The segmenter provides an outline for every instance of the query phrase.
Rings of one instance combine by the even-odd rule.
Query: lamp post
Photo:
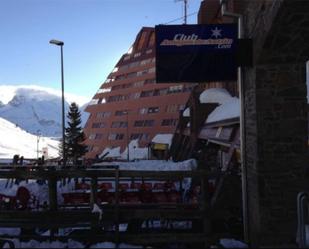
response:
[[[127,135],[126,133],[127,141],[127,159],[128,163],[130,161],[129,150],[129,116],[128,118],[129,114],[129,110],[126,111],[127,127],[126,131]]]
[[[65,147],[65,119],[64,100],[64,79],[63,60],[63,48],[64,42],[57,40],[52,39],[52,40],[49,41],[50,44],[54,44],[55,45],[60,46],[61,50],[61,80],[62,98],[62,148],[63,164],[64,168],[66,166],[66,162]]]
[[[40,137],[41,133],[40,135],[40,130],[37,130],[37,160],[39,157],[39,143]]]

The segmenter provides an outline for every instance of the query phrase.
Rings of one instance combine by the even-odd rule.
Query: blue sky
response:
[[[65,91],[71,93],[91,98],[105,80],[122,54],[126,52],[133,42],[139,30],[144,26],[153,26],[159,24],[183,24],[183,19],[172,21],[183,16],[183,2],[175,0],[0,0],[0,28],[1,32],[0,47],[0,85],[10,85],[33,84],[56,89],[61,89],[60,67],[60,48],[54,45],[49,44],[49,40],[56,39],[64,41],[64,61]],[[197,22],[197,13],[201,0],[188,0],[188,14],[193,14],[188,17],[188,24]]]

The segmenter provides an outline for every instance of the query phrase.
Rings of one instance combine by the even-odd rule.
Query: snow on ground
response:
[[[168,144],[170,148],[172,142],[173,134],[157,134],[152,140],[153,143]]]
[[[40,156],[42,155],[42,151],[45,146],[48,151],[48,156],[52,158],[58,156],[58,146],[59,142],[55,140],[45,137],[39,137],[35,135],[30,134],[18,127],[14,124],[0,117],[0,138],[1,136],[0,145],[0,158],[13,158],[13,155],[18,154],[21,156],[24,156],[24,158],[37,158],[37,145],[40,152]]]
[[[186,161],[177,162],[162,160],[143,160],[132,162],[114,162],[108,163],[104,162],[94,164],[96,165],[118,165],[120,169],[125,170],[129,170],[160,171],[178,171],[176,170],[183,171],[188,171],[195,170],[197,167],[197,163],[195,159],[184,160]]]

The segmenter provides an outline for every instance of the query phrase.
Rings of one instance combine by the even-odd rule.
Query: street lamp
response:
[[[126,110],[127,127],[126,131],[127,135],[126,133],[127,141],[127,159],[128,163],[130,161],[129,150],[129,110]]]
[[[40,130],[37,130],[37,160],[39,157],[39,146],[40,134],[41,136]]]
[[[66,165],[65,146],[65,119],[64,100],[64,79],[63,60],[63,48],[64,42],[57,40],[52,39],[52,40],[49,41],[50,44],[54,44],[55,45],[60,46],[61,50],[61,78],[62,96],[62,148],[63,164],[64,168]]]

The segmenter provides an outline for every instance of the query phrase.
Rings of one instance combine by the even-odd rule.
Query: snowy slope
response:
[[[0,117],[4,118],[17,125],[23,129],[33,134],[37,134],[38,132],[44,136],[57,137],[61,136],[61,102],[61,92],[48,88],[36,86],[12,86],[0,85]],[[83,97],[76,96],[68,94],[65,94],[65,109],[67,114],[68,107],[71,102],[75,101],[81,108],[80,108],[84,124],[88,116],[82,113],[82,105],[86,104],[87,100]]]
[[[40,153],[44,147],[48,147],[48,153],[49,157],[58,157],[58,141],[45,137],[40,137],[38,144],[37,142],[38,137],[26,132],[15,125],[4,119],[0,117],[0,158],[12,158],[14,154],[18,154],[27,158],[37,158],[37,144],[38,146]],[[38,155],[41,156],[41,153]]]

